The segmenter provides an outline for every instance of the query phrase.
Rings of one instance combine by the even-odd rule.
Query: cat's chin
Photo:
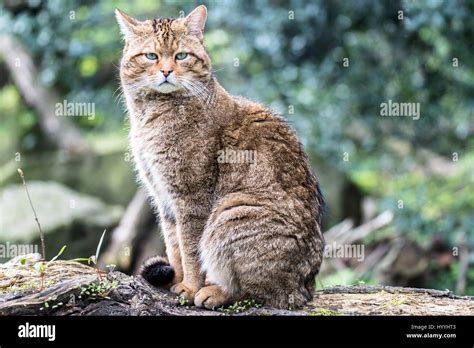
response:
[[[182,89],[179,85],[172,84],[172,83],[165,82],[153,88],[153,89],[158,92],[160,93],[167,94],[172,93],[178,91]]]

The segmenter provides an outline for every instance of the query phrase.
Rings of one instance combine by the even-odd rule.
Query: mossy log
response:
[[[429,289],[407,288],[383,286],[341,286],[328,288],[315,292],[314,299],[303,308],[296,310],[285,310],[256,306],[251,301],[238,303],[226,309],[206,310],[184,304],[171,293],[163,289],[158,289],[150,285],[140,277],[129,276],[120,272],[98,273],[97,269],[76,262],[66,261],[55,261],[46,266],[44,278],[30,265],[6,264],[0,266],[0,315],[165,315],[196,315],[200,316],[247,315],[402,315],[474,315],[474,297],[465,297],[457,296],[447,290],[443,291]]]

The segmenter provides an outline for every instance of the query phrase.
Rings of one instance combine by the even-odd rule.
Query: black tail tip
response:
[[[163,286],[171,283],[174,277],[175,273],[173,268],[166,260],[166,259],[160,256],[155,256],[147,259],[141,267],[139,272],[141,276],[151,284],[155,286]]]

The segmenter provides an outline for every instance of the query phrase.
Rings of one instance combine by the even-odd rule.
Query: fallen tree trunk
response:
[[[31,266],[14,264],[1,265],[0,270],[0,315],[200,315],[214,316],[221,315],[474,315],[474,297],[457,296],[449,291],[381,286],[341,286],[329,288],[315,292],[314,299],[303,308],[298,310],[281,310],[272,308],[255,306],[253,302],[242,302],[227,308],[222,308],[212,311],[198,308],[184,304],[168,291],[152,287],[140,277],[129,276],[119,272],[99,273],[95,268],[69,261],[55,261],[45,267],[44,286],[41,290],[41,277]]]
[[[122,271],[133,273],[133,268],[137,263],[137,259],[140,255],[140,247],[149,242],[153,233],[158,235],[158,229],[155,222],[156,221],[145,191],[140,187],[127,207],[118,226],[112,231],[111,242],[103,254],[102,259],[106,264],[114,264]],[[164,251],[164,243],[160,245],[153,245],[157,251]],[[153,226],[150,231],[150,224]]]

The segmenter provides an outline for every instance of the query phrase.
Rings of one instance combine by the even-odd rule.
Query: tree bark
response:
[[[14,291],[15,278],[17,284],[34,281],[39,282],[39,276],[17,265],[2,265],[0,281],[0,315],[197,315],[201,316],[250,315],[285,315],[311,316],[328,315],[332,316],[347,315],[474,315],[474,297],[457,296],[448,290],[442,291],[437,290],[383,286],[338,286],[316,291],[313,300],[301,309],[289,310],[241,305],[225,309],[207,310],[180,303],[175,296],[166,290],[153,287],[140,277],[132,277],[119,272],[111,272],[100,279],[96,269],[69,261],[56,261],[46,267],[45,284],[54,279],[50,286],[40,290]]]
[[[143,189],[139,188],[131,201],[127,207],[125,212],[119,224],[112,233],[111,242],[103,254],[102,259],[106,264],[116,264],[119,270],[131,271],[136,262],[133,258],[133,254],[138,254],[137,250],[139,246],[137,244],[145,243],[150,240],[145,234],[153,233],[158,234],[158,230],[152,210],[146,194]],[[155,249],[161,250],[160,246],[156,244]],[[150,221],[153,226],[150,232]]]

